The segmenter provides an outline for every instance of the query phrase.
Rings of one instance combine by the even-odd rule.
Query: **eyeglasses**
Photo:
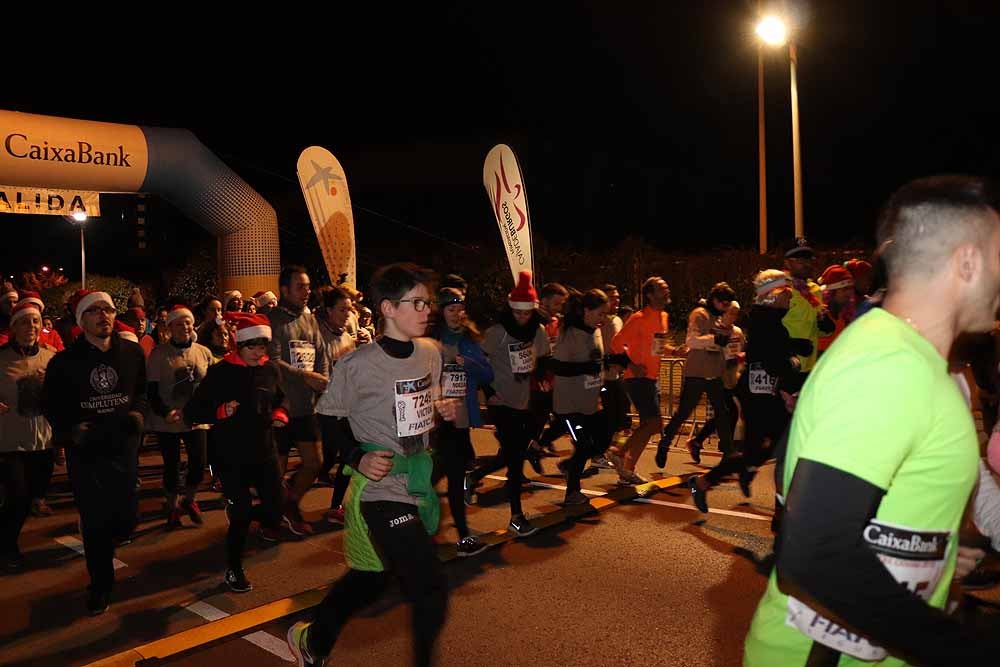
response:
[[[429,306],[432,307],[437,304],[435,301],[421,298],[415,298],[413,299],[399,299],[395,301],[398,303],[403,303],[408,302],[413,304],[413,308],[415,312],[421,312]]]
[[[114,307],[105,305],[96,305],[86,309],[83,314],[91,314],[91,315],[100,313],[107,314],[112,314],[116,313],[116,309]]]

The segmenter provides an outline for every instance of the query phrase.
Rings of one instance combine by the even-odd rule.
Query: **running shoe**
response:
[[[509,525],[509,530],[517,534],[518,537],[526,537],[532,535],[538,531],[538,527],[533,525],[530,521],[521,514],[511,518]]]
[[[568,459],[562,459],[557,463],[557,467],[558,471],[561,476],[568,476],[569,467],[569,463]]]
[[[543,471],[541,463],[541,455],[539,450],[529,447],[526,452],[525,457],[526,461],[529,463],[536,474],[542,475]]]
[[[589,503],[589,499],[586,495],[579,491],[573,491],[566,494],[563,504],[568,506],[573,505],[581,505]]]
[[[167,521],[167,528],[173,529],[181,527],[181,519],[183,512],[179,506],[175,506],[170,509]]]
[[[619,475],[618,485],[626,486],[627,485],[636,485],[645,484],[650,481],[633,471],[623,470]]]
[[[488,549],[489,545],[482,541],[476,536],[468,536],[459,540],[457,544],[457,555],[460,557],[468,557],[476,555]]]
[[[334,525],[345,525],[345,510],[341,507],[333,508],[327,511],[325,517],[327,522]]]
[[[687,480],[687,485],[691,491],[693,500],[699,511],[703,513],[708,513],[709,509],[707,502],[707,495],[706,491],[699,488],[698,481],[701,476],[696,474]]]
[[[666,466],[669,442],[662,438],[657,447],[655,458],[655,463],[658,468],[662,469]]]
[[[189,502],[183,501],[181,503],[181,508],[196,525],[202,525],[204,522],[200,508],[195,500]]]
[[[321,664],[322,660],[317,661],[309,653],[307,647],[307,634],[311,623],[304,621],[299,621],[292,625],[288,631],[286,636],[286,640],[291,653],[295,659],[298,667],[306,667],[313,665]]]
[[[699,464],[701,463],[701,455],[702,445],[694,438],[690,438],[686,444],[688,450],[694,463]]]
[[[103,592],[89,589],[87,597],[86,604],[88,615],[93,616],[98,616],[105,613],[108,609],[110,604],[110,594],[107,592]]]
[[[602,456],[596,456],[591,458],[591,465],[597,468],[614,469],[615,465],[605,456],[601,455]]]
[[[251,591],[253,587],[246,577],[243,568],[233,569],[231,568],[226,571],[224,578],[225,584],[234,592],[243,593]]]
[[[261,540],[271,543],[276,543],[280,541],[281,533],[279,529],[262,526],[258,534]]]

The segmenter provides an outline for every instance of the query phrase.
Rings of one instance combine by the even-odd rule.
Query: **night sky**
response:
[[[660,2],[423,3],[403,13],[383,4],[365,15],[251,16],[248,24],[200,26],[189,20],[151,19],[131,33],[124,53],[95,37],[93,48],[59,49],[66,66],[32,76],[12,75],[0,94],[0,108],[112,122],[188,128],[277,208],[284,257],[298,261],[314,240],[293,167],[300,150],[311,143],[328,147],[345,166],[353,199],[362,261],[376,258],[365,243],[452,242],[462,246],[500,242],[481,182],[482,159],[493,144],[505,141],[517,152],[524,171],[534,234],[551,243],[601,248],[633,233],[664,249],[705,250],[722,246],[755,247],[757,230],[756,43],[752,35],[756,2],[673,0]],[[892,190],[911,178],[938,172],[967,172],[996,176],[1000,170],[1000,100],[996,89],[1000,2],[818,0],[788,4],[797,21],[806,236],[820,244],[870,243],[878,208]],[[765,55],[771,245],[785,243],[792,237],[791,137],[786,48]],[[47,261],[70,264],[78,254],[75,238],[62,218],[1,215],[9,239],[0,253],[0,267],[17,268],[25,262],[24,244],[46,251]],[[46,46],[22,32],[1,48],[20,57]],[[102,246],[111,252],[119,241],[106,237]]]

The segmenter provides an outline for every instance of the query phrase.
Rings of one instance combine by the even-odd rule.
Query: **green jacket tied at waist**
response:
[[[345,554],[348,565],[355,570],[380,572],[384,570],[384,566],[371,540],[368,526],[361,512],[361,499],[369,479],[362,474],[356,474],[352,468],[345,466],[344,473],[352,477],[345,502]],[[433,465],[431,454],[427,450],[408,456],[394,452],[392,468],[388,475],[408,474],[407,492],[418,499],[418,514],[427,532],[432,535],[437,532],[440,518],[440,505],[431,481]],[[362,443],[361,447],[365,452],[378,451],[391,451],[389,448],[371,443]]]

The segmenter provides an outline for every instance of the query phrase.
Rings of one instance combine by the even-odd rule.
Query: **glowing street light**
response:
[[[757,25],[756,30],[757,35],[766,43],[772,46],[780,46],[786,43],[787,35],[787,30],[784,22],[780,19],[774,16],[767,16],[760,21]]]
[[[83,211],[78,210],[72,213],[73,219],[77,222],[85,222],[87,219],[87,214]]]
[[[793,155],[793,171],[795,236],[798,240],[804,236],[801,154],[799,120],[799,111],[797,87],[797,54],[795,42],[788,39],[788,30],[784,21],[774,16],[766,16],[756,25],[756,33],[763,42],[771,46],[781,46],[788,43],[790,62],[790,82],[791,92],[790,96],[792,123]],[[761,185],[761,245],[763,249],[766,238],[766,217],[763,125],[763,72],[762,55],[758,53],[758,93]]]

